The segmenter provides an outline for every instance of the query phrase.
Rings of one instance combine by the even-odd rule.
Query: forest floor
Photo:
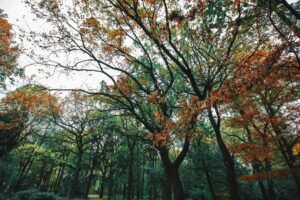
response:
[[[107,200],[107,197],[99,198],[99,195],[89,195],[88,198],[88,200]]]

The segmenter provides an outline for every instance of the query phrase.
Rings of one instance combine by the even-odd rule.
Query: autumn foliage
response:
[[[6,17],[8,17],[2,12],[4,11],[0,10],[0,73],[1,71],[0,79],[0,83],[2,88],[4,87],[5,89],[5,80],[8,78],[12,79],[11,75],[20,73],[16,68],[16,61],[19,51],[19,50],[18,46],[13,43],[12,39],[13,37],[12,28],[11,24],[7,21]]]

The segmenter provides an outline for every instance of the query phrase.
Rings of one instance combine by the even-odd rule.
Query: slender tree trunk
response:
[[[297,166],[295,166],[295,157],[293,154],[292,147],[286,139],[282,131],[282,126],[279,125],[275,123],[271,122],[271,126],[275,134],[275,135],[280,137],[278,141],[277,140],[277,145],[287,165],[292,171],[292,176],[296,185],[296,187],[298,191],[298,195],[300,195],[300,179],[299,175],[295,172],[294,173],[294,169],[297,169]],[[270,118],[275,117],[276,117],[276,112],[272,107],[271,105],[267,105],[266,110]]]
[[[280,151],[283,156],[288,168],[292,170],[292,176],[297,188],[298,192],[299,195],[300,193],[300,180],[299,175],[293,170],[298,168],[294,164],[295,162],[295,157],[293,154],[292,149],[288,143],[285,138],[282,137],[278,142],[278,147]],[[277,136],[281,136],[283,135],[281,130],[280,129],[277,125],[271,124],[276,135]]]
[[[93,178],[94,178],[94,170],[96,165],[96,161],[94,159],[92,162],[92,167],[91,165],[89,173],[86,184],[85,197],[88,197],[90,190]]]
[[[60,184],[63,177],[63,176],[65,169],[65,165],[64,163],[60,169],[58,176],[54,184],[53,189],[52,191],[56,193],[59,191],[58,188],[58,187]]]
[[[220,129],[220,117],[218,117],[217,122],[214,118],[211,109],[208,109],[208,113],[209,119],[215,133],[217,141],[217,143],[222,155],[226,169],[227,178],[231,200],[240,200],[238,183],[237,183],[234,166],[234,159],[231,155],[222,137]]]
[[[41,190],[44,191],[50,191],[50,185],[51,177],[53,173],[53,168],[54,170],[55,165],[53,164],[48,171],[46,169],[45,171],[42,185],[41,186]]]
[[[258,181],[259,186],[262,194],[263,200],[267,200],[268,199],[267,194],[263,181]]]
[[[266,189],[264,185],[264,182],[262,181],[258,181],[259,186],[262,194],[263,200],[268,200],[268,197]],[[259,166],[256,162],[258,161],[254,160],[252,162],[253,173],[258,173],[260,172],[259,167]]]
[[[78,152],[76,163],[75,172],[73,174],[73,178],[71,183],[70,192],[69,190],[69,195],[71,198],[75,197],[79,195],[79,186],[78,188],[80,173],[81,169],[81,165],[82,161],[83,152],[84,151],[80,150]]]
[[[29,157],[24,163],[25,164],[22,164],[21,168],[21,172],[17,181],[13,189],[14,192],[18,191],[23,183],[34,161],[34,158]]]
[[[131,200],[133,198],[132,195],[134,194],[133,191],[133,172],[134,156],[134,152],[136,145],[136,141],[131,139],[132,138],[127,137],[127,145],[129,149],[129,158],[128,173],[127,192],[126,197],[127,195],[127,200]]]
[[[53,184],[51,191],[52,191],[56,193],[58,192],[57,186],[59,186],[61,181],[63,177],[64,172],[66,164],[65,164],[67,161],[70,153],[68,152],[65,156],[64,154],[62,160],[64,161],[62,165],[59,169],[59,171],[56,179],[54,183]]]
[[[272,200],[276,199],[274,188],[273,180],[272,179],[268,179],[267,181],[268,191],[268,200]],[[271,172],[271,164],[269,160],[265,160],[266,166],[266,170],[267,172]]]
[[[152,195],[152,184],[149,184],[149,200],[153,200]],[[163,199],[165,199],[164,197]]]
[[[133,151],[130,151],[130,157],[128,173],[127,192],[127,200],[131,200],[132,199],[132,195],[131,197],[132,194],[133,186],[133,162],[134,160],[133,155]]]
[[[126,196],[127,187],[126,184],[124,184],[123,189],[123,193],[122,194],[123,200],[125,200]]]
[[[43,160],[41,169],[40,173],[39,178],[37,185],[37,188],[41,189],[41,185],[44,177],[45,169],[45,163]]]
[[[103,198],[104,192],[104,188],[106,173],[106,169],[105,169],[101,177],[101,182],[99,190],[99,197],[102,198]]]
[[[140,187],[141,189],[141,181],[140,183],[141,175],[141,167],[138,167],[137,173],[135,174],[137,174],[136,177],[137,177],[136,180],[136,199],[140,199],[141,192]],[[143,166],[143,164],[141,161],[141,165]]]
[[[253,173],[259,173],[260,171],[260,165],[258,160],[257,159],[253,159],[251,163],[252,169],[253,169]],[[267,194],[264,184],[264,182],[262,181],[258,181],[259,186],[262,194],[263,200],[267,200],[268,197]],[[244,127],[247,133],[247,139],[249,143],[252,143],[253,142],[251,133],[249,128],[246,124]],[[240,110],[240,114],[241,116],[246,113],[242,110]]]
[[[104,168],[101,175],[101,182],[99,190],[99,197],[102,198],[103,198],[104,193],[104,189],[106,180],[107,166],[108,165],[104,165]]]
[[[104,192],[104,185],[103,178],[100,186],[99,197],[102,198],[103,198]]]
[[[108,200],[111,200],[112,199],[113,189],[113,176],[111,168],[109,171],[108,184]]]
[[[218,199],[213,186],[211,178],[209,172],[209,170],[204,159],[202,159],[202,163],[204,170],[206,178],[208,183],[209,189],[213,199],[216,200]]]
[[[140,183],[141,186],[140,187],[141,199],[143,199],[144,195],[144,183],[145,179],[144,175],[145,177],[144,168],[142,167],[142,174],[141,185]],[[145,160],[143,163],[143,165],[141,166],[144,166],[145,164]],[[143,159],[144,160],[144,157]]]

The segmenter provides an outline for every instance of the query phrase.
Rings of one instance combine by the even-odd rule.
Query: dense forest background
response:
[[[49,24],[49,30],[38,32],[13,29],[4,12],[0,10],[0,89],[2,94],[0,108],[0,200],[47,200],[86,199],[91,194],[99,195],[100,199],[119,200],[157,200],[214,199],[251,200],[300,199],[300,60],[299,56],[300,18],[300,2],[281,0],[104,0],[75,0],[71,1],[55,0],[25,0],[26,4],[38,20],[43,20]],[[7,87],[17,79],[26,76],[26,71],[17,60],[22,53],[31,56],[33,66],[56,70],[62,73],[84,73],[99,74],[97,89],[69,88],[56,88],[46,85],[29,83],[9,92]],[[19,41],[13,33],[18,33]]]

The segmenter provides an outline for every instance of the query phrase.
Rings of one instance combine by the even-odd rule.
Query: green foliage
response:
[[[45,192],[41,192],[35,189],[30,189],[32,190],[27,190],[18,192],[13,195],[12,197],[8,198],[8,200],[56,200],[56,198],[54,194],[53,193]]]

